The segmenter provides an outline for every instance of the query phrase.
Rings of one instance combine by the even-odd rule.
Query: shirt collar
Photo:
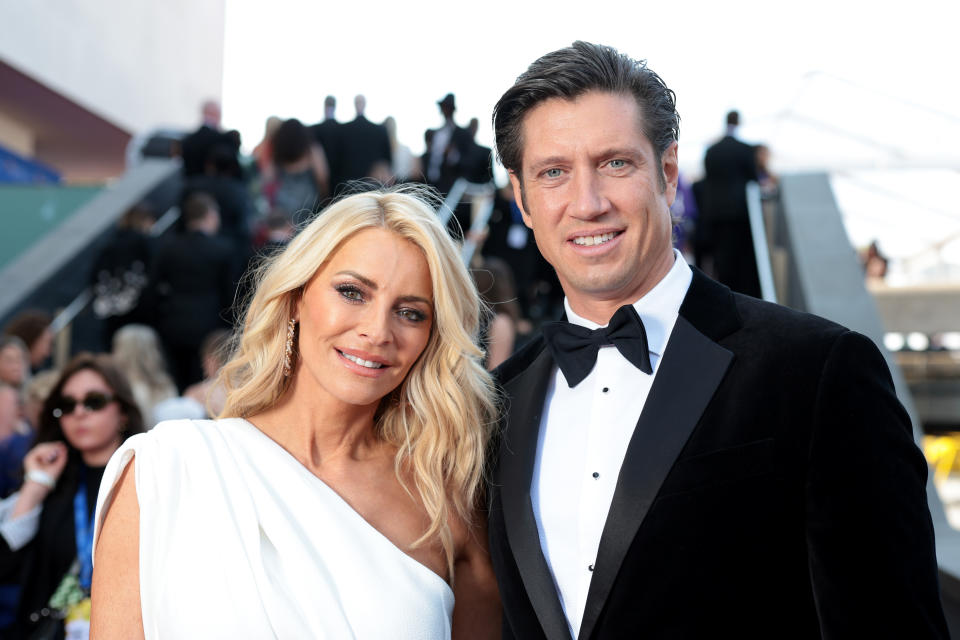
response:
[[[650,352],[661,356],[678,315],[680,307],[692,281],[692,271],[679,251],[674,249],[675,260],[669,272],[646,294],[633,304],[644,325]],[[564,305],[568,322],[593,330],[602,326],[578,315],[571,309],[568,299],[564,297]]]

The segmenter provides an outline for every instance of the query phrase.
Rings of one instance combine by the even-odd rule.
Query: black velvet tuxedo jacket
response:
[[[897,400],[886,364],[871,340],[828,321],[734,293],[696,271],[627,451],[598,550],[579,638],[948,638],[940,601],[932,525],[925,495],[926,463],[913,441],[909,418]],[[570,636],[554,581],[542,553],[529,493],[545,393],[555,364],[540,336],[497,370],[507,400],[490,487],[489,542],[504,607],[504,638],[561,640]]]

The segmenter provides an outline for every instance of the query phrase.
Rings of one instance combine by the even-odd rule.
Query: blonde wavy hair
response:
[[[374,426],[378,437],[396,448],[395,467],[397,478],[410,494],[403,472],[411,473],[415,490],[429,515],[429,527],[413,546],[432,540],[440,540],[452,578],[454,553],[452,532],[448,522],[452,512],[468,524],[479,499],[478,491],[483,475],[485,451],[496,417],[496,389],[482,362],[484,352],[477,346],[481,301],[457,248],[421,190],[406,187],[355,194],[336,202],[310,222],[283,252],[266,261],[253,276],[257,282],[242,323],[242,332],[234,337],[232,357],[220,372],[219,381],[227,391],[226,405],[219,417],[248,417],[273,406],[284,393],[290,380],[282,375],[287,328],[304,287],[349,237],[366,228],[388,229],[419,247],[426,259],[431,278],[434,303],[434,321],[426,347],[400,386],[381,400]]]

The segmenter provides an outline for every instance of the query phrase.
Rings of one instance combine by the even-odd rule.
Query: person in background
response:
[[[384,120],[383,125],[387,132],[389,138],[392,158],[391,169],[392,176],[391,183],[402,183],[414,180],[419,180],[422,176],[419,158],[413,155],[410,148],[400,142],[397,136],[397,128],[396,121],[392,115]]]
[[[21,485],[23,479],[22,470],[22,462],[33,441],[32,435],[21,433],[22,423],[20,416],[20,395],[16,389],[4,382],[0,382],[0,499],[7,497]],[[5,638],[10,637],[9,627],[14,621],[20,589],[18,575],[0,575],[0,637]]]
[[[430,205],[407,192],[356,193],[328,207],[263,269],[232,357],[218,378],[227,390],[227,403],[218,420],[165,422],[118,450],[107,469],[99,502],[92,628],[98,640],[168,637],[445,639],[500,637],[500,606],[485,544],[481,471],[496,407],[492,382],[476,343],[480,302],[458,250]]]
[[[91,282],[93,289],[92,309],[96,317],[102,321],[102,344],[105,349],[111,344],[113,334],[122,326],[131,323],[149,321],[149,314],[142,304],[144,291],[148,283],[153,253],[153,240],[150,234],[156,218],[153,209],[145,203],[140,203],[126,211],[117,224],[114,232],[95,260],[91,273]]]
[[[758,180],[755,149],[737,138],[740,121],[739,111],[731,111],[727,114],[725,135],[707,149],[704,159],[704,177],[700,217],[708,228],[714,266],[718,280],[735,291],[756,297],[761,295],[745,188],[749,182]]]
[[[50,314],[41,310],[31,309],[19,313],[8,323],[4,330],[4,334],[19,337],[27,347],[30,355],[30,363],[31,371],[37,371],[41,369],[51,355],[54,334],[50,328],[52,320]]]
[[[0,498],[5,498],[20,486],[22,479],[21,469],[23,459],[33,441],[33,434],[22,417],[21,406],[21,395],[17,388],[0,381]]]
[[[0,381],[18,389],[23,388],[28,382],[30,378],[30,353],[23,341],[18,337],[10,335],[0,336]]]
[[[339,133],[339,184],[333,193],[338,194],[351,181],[371,181],[376,184],[387,185],[391,178],[391,149],[389,137],[386,128],[381,124],[374,123],[366,118],[365,111],[367,103],[364,95],[356,95],[354,101],[356,115],[355,119],[340,126]]]
[[[240,151],[240,141],[239,134],[235,131],[224,132],[221,128],[221,108],[219,102],[215,100],[206,100],[202,106],[202,124],[197,130],[184,138],[181,145],[181,150],[183,162],[183,173],[186,178],[203,174],[210,150],[218,144],[222,144],[229,148],[235,160]],[[235,161],[235,166],[239,169],[239,162]]]
[[[251,153],[258,173],[264,180],[268,181],[273,179],[273,137],[284,120],[276,116],[269,116],[265,123],[264,135],[260,142],[256,145]]]
[[[154,415],[154,407],[165,399],[175,397],[177,393],[177,388],[168,373],[157,334],[151,327],[145,325],[131,324],[122,328],[114,334],[112,353],[115,364],[125,376],[131,387],[134,397],[147,429],[152,428],[156,421]]]
[[[472,270],[472,274],[482,300],[491,311],[481,332],[481,342],[486,348],[486,368],[492,371],[506,360],[513,354],[520,317],[516,288],[511,268],[504,260],[494,257],[486,257],[479,268]]]
[[[35,432],[39,424],[43,404],[53,388],[59,376],[59,371],[49,369],[40,371],[31,377],[24,390],[23,406],[22,413],[31,430]]]
[[[272,194],[271,206],[281,209],[291,215],[297,224],[309,220],[328,191],[329,183],[329,171],[324,152],[312,138],[307,128],[298,119],[289,119],[282,123],[273,138],[274,183],[271,188]]]
[[[223,330],[213,332],[206,337],[201,348],[201,354],[205,376],[204,380],[189,387],[183,394],[185,398],[192,399],[205,409],[205,414],[212,418],[218,416],[223,410],[226,403],[226,391],[222,385],[217,382],[218,374],[229,358],[230,338],[230,332]]]
[[[471,142],[469,131],[456,124],[454,117],[456,109],[456,100],[453,93],[449,93],[436,103],[444,120],[442,126],[429,131],[424,170],[428,183],[437,188],[444,195],[448,192],[454,183],[462,174],[461,163],[470,148]]]
[[[194,193],[187,197],[182,210],[185,232],[172,237],[158,249],[151,274],[150,292],[155,313],[155,326],[163,342],[170,372],[180,390],[203,378],[198,349],[204,337],[212,330],[229,326],[228,318],[234,297],[233,272],[234,258],[229,244],[218,237],[219,213],[214,199],[205,193]]]
[[[754,147],[757,172],[757,179],[761,189],[761,194],[766,198],[778,196],[779,191],[779,177],[772,171],[771,164],[771,151],[768,145],[763,144],[759,144]]]
[[[37,435],[37,443],[23,458],[24,482],[19,491],[0,503],[0,582],[22,576],[22,590],[15,623],[9,634],[11,638],[23,638],[42,629],[64,625],[64,620],[57,618],[62,610],[69,609],[67,624],[81,632],[89,619],[89,592],[92,573],[92,539],[94,508],[104,467],[112,454],[128,436],[144,432],[142,420],[128,383],[108,355],[78,354],[67,364],[44,405]]]
[[[324,120],[310,127],[310,132],[317,144],[323,149],[329,169],[329,177],[330,193],[335,196],[335,189],[341,180],[341,144],[342,125],[336,119],[336,97],[329,95],[324,98]]]

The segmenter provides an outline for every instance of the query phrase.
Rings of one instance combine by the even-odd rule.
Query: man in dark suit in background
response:
[[[316,142],[322,147],[328,164],[330,175],[330,185],[334,187],[340,183],[340,171],[339,166],[340,162],[341,130],[342,125],[335,119],[336,101],[335,96],[327,95],[324,101],[324,120],[310,127],[311,134]]]
[[[386,129],[381,125],[370,122],[365,116],[366,98],[358,94],[355,98],[356,117],[353,121],[341,125],[340,134],[340,148],[338,154],[338,159],[341,184],[352,180],[371,179],[376,182],[386,184],[391,180],[391,151],[389,139]]]
[[[470,134],[466,129],[457,125],[454,119],[456,104],[454,93],[447,93],[437,104],[445,123],[441,127],[432,130],[427,134],[428,146],[424,156],[425,172],[428,182],[444,194],[448,193],[457,178],[463,175],[463,162],[469,153],[472,141]]]
[[[490,550],[504,605],[504,638],[566,640],[570,638],[944,638],[948,636],[939,597],[933,528],[925,500],[926,462],[913,442],[910,421],[897,399],[882,356],[870,340],[829,321],[735,293],[690,268],[672,247],[669,207],[676,194],[678,117],[673,93],[653,71],[611,48],[578,42],[537,59],[501,98],[494,110],[496,141],[523,216],[542,254],[555,269],[565,294],[566,321],[550,323],[496,373],[508,400],[489,488]]]
[[[232,152],[235,167],[239,172],[239,163],[236,158],[240,147],[239,133],[233,132],[222,132],[221,127],[221,112],[219,102],[212,100],[207,100],[202,107],[202,124],[196,131],[185,137],[181,144],[181,153],[183,164],[183,173],[185,177],[190,177],[204,174],[207,161],[211,150],[217,146],[224,146]]]
[[[172,374],[181,393],[187,386],[204,379],[199,350],[204,339],[212,330],[229,327],[228,319],[234,296],[233,274],[235,262],[231,245],[216,235],[220,226],[220,218],[216,201],[207,193],[195,192],[186,197],[182,206],[185,231],[171,238],[159,248],[153,266],[149,291],[155,311],[156,327],[165,347]]]
[[[703,184],[703,209],[701,216],[704,233],[710,236],[706,239],[712,248],[713,262],[718,280],[735,291],[756,297],[761,295],[746,196],[746,183],[757,180],[757,174],[754,147],[737,139],[736,135],[740,120],[738,111],[730,111],[726,117],[727,128],[725,136],[707,150],[704,161],[705,173]]]

